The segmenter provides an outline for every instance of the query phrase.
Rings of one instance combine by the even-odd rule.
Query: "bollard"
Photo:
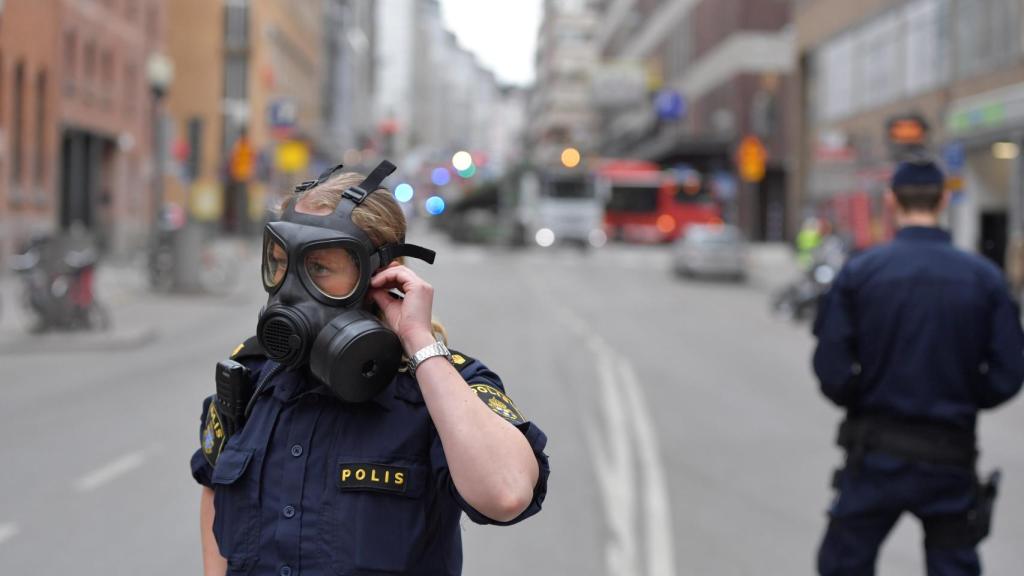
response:
[[[190,221],[175,233],[174,244],[175,263],[174,270],[174,287],[176,292],[185,293],[198,293],[202,291],[202,286],[200,282],[200,277],[203,237],[203,230],[198,224]]]

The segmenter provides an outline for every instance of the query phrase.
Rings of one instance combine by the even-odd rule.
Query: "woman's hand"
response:
[[[433,287],[404,265],[394,264],[376,274],[371,280],[370,295],[382,311],[387,325],[396,332],[409,356],[435,341],[432,326],[432,313]],[[388,291],[398,288],[404,295],[404,299],[395,299]]]

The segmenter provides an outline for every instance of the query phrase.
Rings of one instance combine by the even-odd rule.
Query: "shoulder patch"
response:
[[[266,353],[260,344],[257,337],[253,336],[237,346],[230,355],[231,360],[239,360],[247,358],[261,358],[266,357]]]
[[[482,401],[494,412],[514,425],[524,424],[526,420],[525,418],[509,397],[497,388],[485,383],[470,383],[469,386],[474,390],[478,397]]]
[[[224,428],[222,424],[217,410],[215,401],[211,401],[208,408],[203,429],[201,435],[201,445],[204,457],[211,466],[215,466],[220,453],[226,440]]]

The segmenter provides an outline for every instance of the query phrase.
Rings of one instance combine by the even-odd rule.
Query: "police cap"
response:
[[[940,187],[944,186],[944,176],[940,168],[930,159],[922,158],[900,162],[897,166],[892,176],[891,185],[893,189],[906,186],[928,186],[935,185]]]

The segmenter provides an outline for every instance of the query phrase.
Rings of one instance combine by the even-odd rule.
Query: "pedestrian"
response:
[[[813,217],[808,217],[803,223],[796,239],[797,249],[797,259],[802,268],[809,270],[813,262],[815,252],[821,244],[822,238],[822,225],[820,219]]]
[[[847,412],[839,433],[839,443],[846,451],[845,466],[834,475],[837,494],[829,511],[830,521],[818,555],[818,570],[822,576],[873,575],[878,549],[903,512],[910,512],[922,522],[927,569],[929,576],[977,575],[982,572],[976,546],[988,533],[998,476],[980,482],[976,474],[976,418],[979,411],[1000,405],[1018,393],[1024,380],[1024,342],[1019,313],[999,269],[985,259],[953,248],[950,235],[939,227],[940,216],[949,199],[940,169],[930,161],[922,159],[898,164],[885,198],[900,228],[892,242],[850,258],[824,299],[815,327],[818,344],[812,361],[824,394]]]
[[[545,497],[549,471],[543,432],[523,416],[505,393],[501,379],[477,359],[447,350],[444,328],[432,320],[433,287],[401,263],[403,255],[433,262],[432,251],[405,243],[406,222],[400,207],[380,183],[395,167],[385,161],[367,177],[333,168],[314,181],[302,183],[285,203],[281,218],[265,228],[262,274],[269,297],[253,336],[239,347],[228,361],[218,365],[217,394],[205,401],[200,431],[201,446],[191,459],[193,477],[203,485],[200,512],[205,573],[262,575],[381,574],[453,575],[462,573],[461,514],[480,524],[512,525],[538,512]]]

